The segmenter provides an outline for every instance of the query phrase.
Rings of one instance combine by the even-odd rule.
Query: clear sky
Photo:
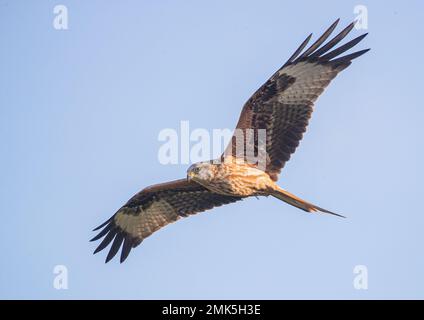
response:
[[[0,298],[141,298],[238,298],[242,299],[323,298],[424,298],[424,269],[423,154],[422,53],[422,1],[217,1],[69,1],[22,1],[0,0],[0,166],[1,170],[0,191],[1,233]],[[342,19],[338,30],[355,18],[354,7],[360,3],[368,8],[368,37],[357,47],[373,49],[357,60],[335,80],[317,102],[314,115],[303,141],[281,176],[279,185],[316,204],[348,216],[346,220],[323,215],[311,215],[271,198],[251,199],[203,213],[168,226],[151,236],[136,249],[122,266],[116,259],[104,265],[105,252],[92,256],[95,244],[87,242],[94,234],[91,230],[110,216],[137,191],[151,184],[184,177],[187,165],[163,165],[158,162],[159,132],[165,128],[178,129],[182,120],[188,120],[192,129],[234,128],[244,102],[292,53],[311,31],[316,37],[338,17]],[[53,7],[63,3],[68,9],[69,30],[55,30]],[[68,290],[55,290],[53,268],[63,264],[68,270]],[[368,269],[368,290],[355,290],[353,269],[362,264]],[[350,39],[365,31],[354,30]]]

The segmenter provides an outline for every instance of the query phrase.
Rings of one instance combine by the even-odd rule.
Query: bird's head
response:
[[[206,162],[202,162],[196,163],[190,166],[187,171],[187,179],[188,181],[193,180],[197,182],[208,181],[209,181],[213,178],[214,172],[213,168],[213,164],[208,161]]]

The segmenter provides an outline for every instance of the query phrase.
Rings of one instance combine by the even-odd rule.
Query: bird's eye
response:
[[[194,170],[195,173],[199,173],[200,172],[200,168],[198,167],[197,166]]]

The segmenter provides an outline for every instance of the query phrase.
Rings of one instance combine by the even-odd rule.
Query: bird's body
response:
[[[340,216],[332,212],[309,203],[301,199],[281,188],[277,185],[270,175],[251,164],[240,161],[232,156],[228,156],[222,161],[210,161],[197,163],[188,168],[187,177],[188,182],[193,181],[204,187],[213,193],[232,197],[244,198],[254,196],[254,197],[263,196],[272,196],[286,202],[307,212],[314,212],[319,211]]]
[[[188,179],[196,182],[213,192],[224,195],[243,197],[269,195],[270,192],[275,189],[276,184],[272,180],[268,174],[252,165],[245,162],[237,163],[237,160],[230,156],[226,161],[218,162],[220,161],[211,161],[198,163],[191,167],[188,172]],[[195,173],[196,168],[199,168],[199,171]]]
[[[282,169],[296,149],[308,125],[316,99],[336,76],[351,64],[352,60],[364,54],[368,49],[340,56],[365,38],[366,33],[334,49],[354,27],[353,22],[333,38],[324,44],[337,25],[338,19],[311,46],[304,50],[312,35],[305,40],[282,67],[278,70],[248,99],[243,108],[233,137],[219,161],[210,161],[194,164],[187,170],[187,178],[147,187],[135,195],[108,220],[94,230],[103,229],[92,240],[104,238],[94,253],[102,250],[112,243],[106,262],[113,258],[122,246],[120,262],[126,259],[131,250],[158,229],[181,218],[253,196],[272,196],[307,212],[323,212],[336,215],[332,212],[305,201],[279,187],[276,182]],[[251,161],[248,150],[253,150],[254,155],[259,155],[261,151],[265,151],[264,166]],[[253,139],[248,138],[250,130],[254,130]],[[259,130],[266,133],[261,140]]]

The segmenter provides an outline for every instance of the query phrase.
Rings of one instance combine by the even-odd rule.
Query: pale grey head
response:
[[[210,161],[206,161],[204,162],[199,162],[192,165],[188,168],[187,173],[187,179],[188,181],[192,180],[197,181],[209,181],[213,178],[214,174],[213,166],[214,166]]]

